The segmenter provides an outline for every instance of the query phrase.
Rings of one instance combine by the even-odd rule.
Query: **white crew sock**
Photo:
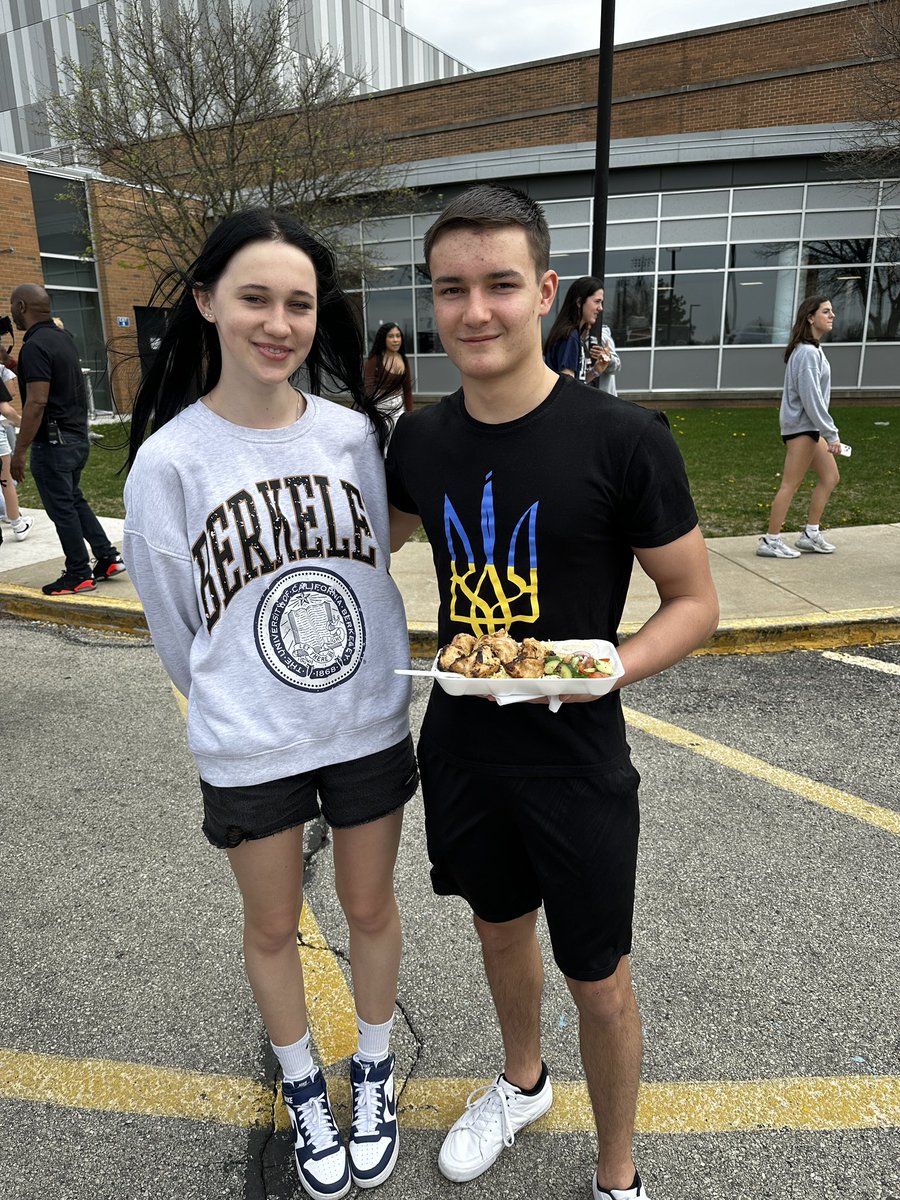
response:
[[[806,524],[806,532],[809,536],[819,532],[819,524]]]
[[[306,1079],[314,1072],[315,1066],[311,1055],[309,1029],[304,1036],[295,1043],[285,1046],[280,1046],[272,1043],[272,1048],[281,1066],[284,1079],[290,1082],[295,1082]]]
[[[10,522],[14,532],[19,532],[28,527],[27,523],[24,517],[20,516],[17,520]]]
[[[390,1036],[394,1019],[393,1014],[388,1021],[382,1024],[370,1024],[362,1020],[357,1013],[357,1021],[359,1036],[357,1057],[362,1061],[379,1062],[389,1054],[389,1048]]]
[[[771,543],[777,542],[781,540],[781,534],[779,533],[772,534],[767,532],[764,536],[766,541]]]

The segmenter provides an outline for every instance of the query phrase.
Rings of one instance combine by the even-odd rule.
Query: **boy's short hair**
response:
[[[427,231],[424,238],[424,252],[426,264],[430,265],[431,252],[438,237],[449,230],[468,226],[478,228],[518,226],[525,231],[538,279],[549,269],[550,251],[550,233],[542,207],[521,191],[504,185],[483,185],[472,186],[449,203]]]

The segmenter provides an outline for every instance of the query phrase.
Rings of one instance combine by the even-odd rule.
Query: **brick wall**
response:
[[[27,172],[24,168],[0,162],[0,213],[3,217],[0,232],[0,314],[10,315],[9,302],[13,289],[21,283],[43,283],[38,241]],[[21,343],[22,334],[16,331],[15,342],[16,350]],[[14,381],[8,385],[10,392],[16,397],[17,391]],[[3,345],[10,345],[9,337],[3,337]],[[13,249],[12,254],[6,250],[10,245]]]
[[[854,95],[866,71],[854,49],[859,4],[774,19],[626,47],[615,52],[613,138],[852,121]],[[391,138],[390,159],[399,163],[449,155],[594,140],[598,53],[588,53],[544,62],[536,62],[364,97],[353,102],[375,129]]]

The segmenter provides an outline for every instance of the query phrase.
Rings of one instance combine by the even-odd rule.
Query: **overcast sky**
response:
[[[405,24],[410,30],[478,71],[598,47],[601,0],[567,0],[562,5],[550,0],[404,0]],[[802,4],[776,0],[748,0],[737,8],[724,8],[720,0],[621,0],[616,7],[616,43],[623,43],[777,13],[821,7],[830,0]]]

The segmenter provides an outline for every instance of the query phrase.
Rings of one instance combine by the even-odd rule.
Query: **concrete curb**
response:
[[[803,649],[807,650],[900,641],[900,608],[874,608],[829,613],[817,612],[789,617],[743,618],[724,623],[695,654],[753,654]],[[34,589],[13,585],[0,584],[0,613],[18,618],[146,637],[149,632],[140,602],[92,594],[78,597],[49,597]],[[410,624],[409,631],[411,656],[418,658],[433,658],[439,648],[436,628]],[[639,624],[624,624],[619,630],[622,641],[640,629]]]

